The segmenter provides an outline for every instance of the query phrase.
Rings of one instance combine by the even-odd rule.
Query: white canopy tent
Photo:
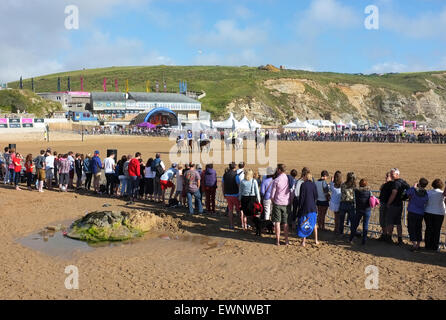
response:
[[[319,129],[318,127],[311,124],[307,122],[302,122],[298,119],[295,120],[295,121],[283,127],[285,129],[295,129],[309,131],[318,131]]]
[[[308,120],[307,123],[311,123],[309,124],[316,126],[320,128],[331,128],[335,127],[335,124],[327,120],[322,120],[323,119],[319,120]]]
[[[318,131],[319,129],[319,127],[312,124],[307,121],[303,123],[305,126],[305,130],[310,131]]]
[[[231,112],[230,115],[228,119],[224,121],[217,121],[213,122],[213,127],[219,129],[237,129],[239,123],[235,118]]]
[[[251,122],[251,129],[253,130],[257,129],[261,129],[263,127],[258,123],[257,123],[255,119]]]
[[[284,129],[305,129],[305,124],[299,121],[301,120],[297,119],[295,121],[287,125],[283,126]]]
[[[336,124],[337,127],[341,127],[342,128],[347,127],[347,124],[343,123],[341,119],[339,122],[339,123]]]
[[[348,129],[349,128],[357,128],[357,125],[355,124],[351,121],[347,124]]]
[[[237,126],[236,124],[236,129],[245,130],[251,130],[251,126],[250,122],[247,118],[246,115],[238,124]]]

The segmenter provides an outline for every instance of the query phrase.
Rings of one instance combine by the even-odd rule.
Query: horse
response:
[[[211,140],[207,139],[202,139],[204,140],[199,140],[200,152],[203,152],[203,150],[206,150],[206,152],[210,152],[211,148]]]
[[[194,140],[192,139],[188,139],[188,147],[191,153],[193,152]]]
[[[178,152],[176,153],[180,154],[182,153],[182,149],[183,151],[186,147],[186,142],[185,140],[181,138],[177,138],[177,142],[176,143]]]

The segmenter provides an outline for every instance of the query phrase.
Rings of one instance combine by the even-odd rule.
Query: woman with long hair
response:
[[[151,201],[149,202],[153,202],[154,186],[154,181],[156,174],[156,172],[151,169],[154,158],[149,158],[146,164],[146,166],[144,172],[144,189],[145,199]]]
[[[318,242],[317,217],[317,204],[318,194],[316,185],[313,181],[313,175],[308,171],[300,188],[299,203],[298,217],[299,215],[298,229],[298,235],[303,238],[302,242],[302,246],[305,247],[306,245],[306,239],[312,232],[308,234],[303,235],[299,233],[300,232],[305,231],[301,228],[306,224],[311,224],[315,237],[315,241],[316,245],[320,243]]]
[[[252,217],[254,214],[254,204],[256,201],[260,203],[261,200],[260,197],[259,187],[257,182],[254,178],[254,173],[252,169],[249,169],[245,172],[244,179],[240,182],[239,199],[241,202],[241,217],[242,227],[244,231],[247,231],[247,217]]]
[[[28,154],[26,157],[25,162],[25,171],[27,182],[27,184],[28,190],[32,190],[33,180],[33,176],[34,164],[32,154]]]
[[[126,193],[128,181],[126,176],[124,172],[124,165],[127,161],[129,159],[124,154],[118,162],[116,166],[118,169],[118,177],[120,184],[121,187],[120,192],[120,197],[123,197]]]
[[[363,221],[363,226],[362,230],[363,232],[362,241],[362,245],[366,244],[368,229],[369,222],[371,215],[370,198],[372,195],[370,188],[368,187],[368,183],[366,179],[361,179],[359,183],[359,188],[355,189],[355,204],[356,206],[355,215],[351,222],[351,227],[350,242],[352,244],[353,238],[356,234],[357,229],[362,218]]]
[[[341,199],[341,190],[342,178],[342,174],[340,171],[336,171],[329,186],[331,197],[330,196],[329,208],[334,214],[335,227],[334,228],[335,234],[339,234],[339,211]]]
[[[21,161],[22,163],[23,158],[20,153],[16,153],[12,159],[13,159],[14,171],[14,185],[17,191],[21,191],[20,187],[19,187],[21,171],[22,167]]]
[[[350,222],[352,221],[355,214],[354,191],[356,187],[356,175],[352,172],[347,173],[347,178],[346,182],[341,184],[341,200],[339,210],[339,227],[338,231],[340,235],[344,235],[344,226],[345,216],[347,213],[347,217]]]
[[[329,188],[327,181],[329,175],[328,171],[325,170],[321,172],[321,178],[315,182],[317,189],[318,195],[317,204],[318,222],[317,220],[318,227],[321,231],[325,231],[325,221],[326,215],[329,205],[329,197],[330,199]]]

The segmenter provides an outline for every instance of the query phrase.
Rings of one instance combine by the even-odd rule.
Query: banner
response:
[[[33,119],[31,118],[22,118],[22,127],[24,128],[28,128],[33,127]]]
[[[0,118],[0,128],[7,128],[8,126],[8,119],[4,118]]]
[[[16,124],[18,123],[10,123],[9,126],[9,128],[21,128],[21,124],[20,123]]]
[[[44,119],[42,119],[38,118],[40,119],[36,118],[34,119],[34,123],[44,123]]]
[[[10,124],[18,124],[16,123],[20,124],[20,119],[10,118],[9,121]]]

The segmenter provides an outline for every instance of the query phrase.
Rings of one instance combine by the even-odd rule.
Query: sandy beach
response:
[[[311,239],[307,248],[300,247],[297,239],[293,234],[290,247],[274,247],[272,234],[259,239],[252,233],[228,229],[227,217],[222,215],[185,217],[184,210],[167,210],[142,201],[130,206],[120,200],[73,193],[16,191],[1,184],[0,236],[4,240],[0,250],[0,298],[5,299],[426,299],[446,299],[446,253],[410,252],[407,247],[390,246],[372,239],[364,248],[357,242],[351,245],[331,232],[320,233],[321,244],[317,247]],[[428,179],[440,178],[444,180],[444,164],[438,160],[446,158],[446,151],[442,145],[407,145],[356,143],[311,143],[279,142],[278,159],[290,168],[310,167],[315,174],[326,168],[331,174],[336,170],[355,171],[358,177],[367,177],[371,185],[376,188],[383,182],[385,171],[397,166],[406,181],[413,185],[422,175]],[[165,236],[153,235],[132,243],[97,247],[73,246],[60,249],[57,254],[48,247],[57,244],[57,237],[42,239],[36,234],[49,225],[66,224],[89,212],[103,209],[104,204],[112,205],[106,210],[125,210],[140,209],[152,211],[180,221],[181,232],[166,232]],[[37,154],[40,149],[50,147],[56,151],[90,153],[97,149],[103,154],[109,149],[118,149],[119,155],[141,151],[145,160],[159,151],[169,165],[168,154],[173,142],[159,138],[135,137],[88,137],[81,143],[80,136],[54,134],[50,143],[42,141],[43,137],[30,141],[28,136],[0,136],[0,146],[15,142],[19,152]],[[367,290],[364,283],[366,279],[365,267],[373,265],[379,268],[379,290]],[[64,283],[66,278],[65,267],[75,265],[79,271],[79,290],[66,290]],[[35,244],[30,246],[23,243],[23,238],[35,235]],[[217,170],[221,175],[224,165],[217,165]]]

